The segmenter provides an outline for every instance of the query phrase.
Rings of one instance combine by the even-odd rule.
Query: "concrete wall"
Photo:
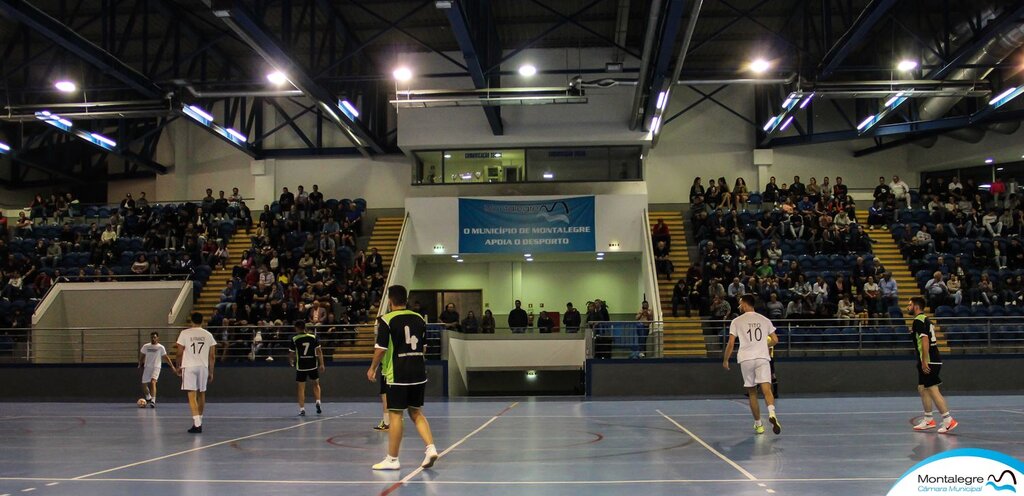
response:
[[[722,369],[720,360],[676,360],[666,359],[639,362],[635,360],[588,360],[589,394],[596,397],[637,396],[682,396],[735,395],[742,393],[742,380],[738,366],[734,363],[729,373]],[[780,395],[805,394],[843,394],[914,393],[917,387],[914,360],[903,358],[828,358],[824,359],[784,359],[777,361],[776,366]],[[1018,372],[1022,357],[1013,355],[984,357],[946,356],[943,370],[943,391],[949,393],[1016,392],[1024,391],[1024,376]]]
[[[0,401],[93,401],[133,403],[139,396],[139,371],[134,365],[60,366],[23,366],[11,365],[0,367],[0,373],[4,378],[4,387],[0,389]],[[208,388],[208,401],[213,402],[256,401],[295,401],[295,371],[286,365],[262,365],[218,365],[215,370],[215,382]],[[350,400],[373,401],[378,398],[378,385],[366,381],[366,372],[369,362],[331,362],[321,376],[325,404],[329,404]],[[447,362],[427,362],[428,379],[426,393],[429,398],[440,398],[446,396]],[[160,378],[161,403],[186,402],[185,394],[180,391],[180,379],[165,369]]]

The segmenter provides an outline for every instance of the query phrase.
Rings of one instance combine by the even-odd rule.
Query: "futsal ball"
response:
[[[147,403],[145,399],[140,399],[142,398],[138,399],[136,403],[139,408],[145,408],[147,405]]]

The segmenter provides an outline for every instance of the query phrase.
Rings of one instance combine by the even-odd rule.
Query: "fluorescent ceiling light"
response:
[[[536,67],[530,64],[525,64],[519,67],[518,71],[521,76],[528,77],[534,76],[537,72]]]
[[[456,259],[460,258],[458,254],[454,254],[450,256],[452,257],[450,258]]]
[[[801,103],[800,102],[799,108],[803,109],[804,108],[808,105],[814,96],[814,93],[810,93],[812,94],[807,95]]]
[[[527,262],[531,262],[535,259],[531,258],[527,258],[526,260]]]
[[[463,263],[464,261],[464,259],[459,258],[455,260],[457,261],[455,262],[459,263]]]
[[[657,109],[663,109],[667,95],[666,91],[661,91],[657,97],[656,106]]]
[[[266,76],[269,82],[275,85],[280,86],[288,82],[287,76],[283,72],[279,71],[273,71]]]
[[[211,122],[215,120],[213,116],[201,108],[197,106],[193,105],[188,105],[188,109],[197,114],[203,118]]]
[[[0,152],[7,153],[11,151],[11,147],[5,143],[1,142],[0,143]]]
[[[243,141],[247,141],[247,137],[238,131],[231,128],[226,128],[226,132],[237,139]]]
[[[1004,167],[999,167],[995,170],[998,171],[1003,171],[1004,169]]]
[[[778,120],[779,116],[772,116],[766,123],[763,127],[763,131],[767,132],[776,122]]]
[[[116,147],[118,143],[104,136],[97,133],[90,133],[91,137],[99,141],[112,147]]]
[[[899,101],[902,96],[903,98],[904,92],[903,93],[902,91],[897,93],[884,103],[886,107],[891,107]]]
[[[651,133],[656,134],[660,131],[660,125],[661,121],[659,116],[654,116],[651,120],[650,129]]]
[[[984,162],[987,164],[992,164],[994,161],[994,159],[992,158],[986,158]]]
[[[349,116],[354,119],[359,117],[360,113],[358,111],[349,101],[345,100],[341,100],[341,107],[348,112]]]
[[[1001,93],[990,101],[989,104],[994,107],[997,108],[1008,102],[1021,94],[1024,90],[1024,85],[1019,87],[1013,87],[1008,89]]]
[[[62,92],[68,93],[73,92],[77,90],[77,85],[71,81],[64,80],[60,81],[57,81],[54,85],[56,89]]]
[[[532,257],[532,254],[528,253],[525,253],[524,256],[525,258],[529,258]]]
[[[603,252],[599,252],[595,255],[599,257],[602,257],[606,254]]]
[[[546,179],[554,179],[555,176],[554,173],[549,172],[545,172],[544,174],[543,172],[543,178]]]
[[[502,157],[502,153],[498,152],[499,153],[495,153],[494,156],[496,158],[500,158]]]
[[[900,61],[897,65],[897,70],[904,72],[910,71],[916,69],[918,66],[918,62],[913,60],[905,59]]]
[[[448,159],[452,158],[452,156],[451,154],[445,154],[442,156],[446,159]]]
[[[393,71],[393,77],[398,81],[408,81],[412,79],[412,72],[409,68],[405,67],[399,67]]]
[[[790,125],[794,118],[794,115],[789,115],[780,127],[780,131],[782,131],[786,130],[789,125]]]
[[[873,122],[876,116],[874,115],[870,115],[861,122],[857,127],[858,130],[862,130]]]

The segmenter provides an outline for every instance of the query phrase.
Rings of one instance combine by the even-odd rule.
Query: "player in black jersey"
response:
[[[398,456],[403,434],[403,412],[407,410],[426,446],[425,455],[421,467],[430,469],[439,457],[433,442],[433,438],[428,421],[421,411],[424,401],[426,381],[425,346],[426,323],[421,315],[406,309],[408,295],[405,287],[397,285],[388,288],[389,313],[378,319],[375,349],[373,360],[367,372],[368,379],[375,383],[378,365],[387,382],[387,402],[390,420],[388,452],[384,460],[373,466],[373,470],[399,470],[400,465]]]
[[[318,375],[325,370],[325,365],[320,342],[314,334],[307,332],[305,322],[300,320],[294,323],[296,333],[291,339],[288,346],[289,354],[289,363],[296,368],[297,395],[300,411],[299,416],[305,416],[305,387],[307,379],[313,383],[313,390],[317,415],[322,413],[321,398],[321,388]]]
[[[926,304],[924,297],[916,296],[911,298],[907,308],[908,313],[915,316],[911,332],[917,349],[917,366],[919,382],[918,388],[924,409],[924,416],[920,422],[912,428],[917,431],[931,430],[937,426],[932,414],[933,407],[937,407],[942,416],[942,423],[936,432],[943,433],[950,432],[958,426],[958,422],[951,416],[945,399],[938,388],[942,382],[939,376],[942,365],[942,361],[933,325],[924,311]]]

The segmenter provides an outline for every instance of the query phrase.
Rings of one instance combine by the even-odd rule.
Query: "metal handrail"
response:
[[[377,316],[379,318],[386,314],[387,304],[387,293],[386,289],[394,284],[394,279],[395,269],[399,260],[399,256],[404,245],[405,241],[406,228],[408,227],[410,215],[407,211],[403,218],[402,224],[397,241],[388,270],[388,274],[382,294],[379,302]]]

